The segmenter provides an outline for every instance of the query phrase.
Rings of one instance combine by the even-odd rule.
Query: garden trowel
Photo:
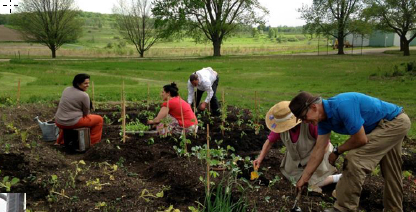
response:
[[[291,210],[291,212],[300,212],[302,211],[301,208],[297,205],[300,200],[301,195],[302,191],[298,191],[297,194],[294,204]]]

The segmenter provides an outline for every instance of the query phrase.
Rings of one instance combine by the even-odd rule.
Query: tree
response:
[[[140,55],[140,57],[144,57],[144,53],[152,47],[161,37],[159,30],[156,30],[155,27],[154,19],[151,18],[151,4],[150,0],[131,0],[130,4],[127,4],[125,0],[120,0],[118,6],[115,6],[113,9],[114,14],[116,14],[116,18],[117,26],[120,32],[124,37],[135,45],[137,51]]]
[[[48,47],[52,53],[52,58],[56,58],[56,52],[63,44],[76,41],[82,33],[81,22],[76,16],[80,13],[75,6],[74,0],[22,0],[18,7],[20,12],[16,17],[15,23],[25,39],[28,41],[38,42]]]
[[[404,52],[404,56],[410,56],[410,51],[409,46],[412,41],[416,36],[416,0],[369,0],[369,7],[367,7],[368,12],[377,22],[379,28],[384,29],[388,29],[392,30],[400,36],[400,42],[401,48]],[[411,32],[410,38],[406,37]]]
[[[369,20],[365,18],[358,20],[354,20],[352,24],[351,23],[350,32],[354,35],[360,35],[361,37],[361,53],[362,55],[362,50],[364,38],[372,34],[374,27],[374,23],[373,23]]]
[[[276,33],[274,29],[272,28],[269,29],[268,37],[272,39],[276,37]]]
[[[313,4],[311,6],[305,5],[297,11],[301,12],[301,18],[306,20],[308,28],[306,31],[310,32],[312,30],[320,34],[327,35],[331,35],[338,39],[338,54],[344,54],[344,39],[349,33],[349,28],[353,19],[358,18],[358,13],[361,9],[361,0],[313,0]]]
[[[213,56],[221,56],[221,47],[223,40],[232,35],[240,24],[251,25],[262,22],[264,15],[268,13],[267,9],[260,5],[259,0],[154,0],[155,6],[153,12],[158,27],[165,26],[165,36],[170,35],[174,32],[179,33],[185,31],[187,35],[191,35],[196,41],[200,41],[206,39],[212,42],[214,51]]]

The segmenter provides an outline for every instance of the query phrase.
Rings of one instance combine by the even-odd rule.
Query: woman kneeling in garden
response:
[[[317,126],[303,122],[295,117],[291,112],[289,108],[289,101],[282,101],[272,107],[266,115],[266,125],[271,131],[268,138],[264,144],[260,154],[257,159],[252,162],[255,169],[259,168],[262,161],[269,151],[274,143],[278,141],[282,141],[286,148],[286,152],[280,166],[280,169],[283,175],[288,179],[294,181],[298,181],[309,159],[311,153],[315,145],[318,133],[317,130]],[[314,191],[321,192],[320,188],[331,183],[337,183],[342,174],[333,175],[336,171],[335,167],[329,164],[328,159],[329,154],[332,152],[333,148],[332,144],[328,141],[325,158],[309,181],[311,186]]]
[[[175,134],[180,134],[185,129],[185,133],[196,132],[197,128],[197,121],[196,117],[189,104],[178,96],[178,86],[174,83],[172,83],[164,86],[163,87],[161,94],[163,101],[162,107],[159,112],[156,118],[152,120],[148,120],[147,124],[155,124],[158,132],[160,135]]]
[[[64,144],[63,133],[63,129],[72,129],[81,128],[85,127],[90,128],[90,133],[91,145],[95,144],[101,141],[102,132],[103,124],[103,120],[102,116],[90,114],[90,109],[92,106],[89,96],[86,92],[87,88],[89,87],[90,77],[88,74],[79,74],[74,77],[72,84],[74,85],[72,87],[68,87],[63,91],[58,107],[55,117],[56,124],[61,130],[58,138],[56,144]]]

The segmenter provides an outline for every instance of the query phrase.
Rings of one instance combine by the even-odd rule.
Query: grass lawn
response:
[[[314,56],[253,56],[189,59],[145,59],[141,60],[123,59],[102,59],[71,61],[49,61],[15,60],[0,63],[0,105],[8,101],[15,101],[17,93],[17,81],[21,79],[21,101],[28,102],[59,100],[62,90],[71,84],[74,75],[83,72],[90,74],[95,85],[95,99],[99,101],[119,101],[122,81],[125,80],[127,100],[145,100],[147,96],[147,88],[150,87],[151,100],[160,101],[159,93],[164,85],[174,81],[178,83],[180,89],[180,93],[183,98],[187,97],[186,82],[191,73],[203,67],[209,66],[220,73],[220,79],[217,96],[221,99],[221,92],[225,91],[225,99],[228,104],[241,107],[254,108],[254,95],[256,91],[259,100],[261,114],[265,114],[272,105],[282,100],[289,100],[302,90],[322,95],[325,99],[341,92],[355,91],[368,94],[404,107],[414,124],[416,120],[416,99],[413,94],[416,87],[416,76],[406,72],[404,76],[392,74],[395,70],[394,66],[405,69],[399,64],[415,61],[416,56],[405,57],[392,54],[375,56],[346,55]],[[410,133],[411,138],[416,138],[416,125],[412,125]]]

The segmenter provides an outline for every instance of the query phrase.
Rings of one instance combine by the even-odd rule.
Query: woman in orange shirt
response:
[[[162,107],[158,113],[157,117],[152,120],[148,120],[147,124],[152,124],[157,125],[157,129],[159,134],[163,135],[172,134],[180,134],[185,128],[185,132],[195,132],[197,129],[197,120],[195,115],[191,107],[187,102],[180,98],[178,94],[178,87],[174,82],[163,87],[161,94],[163,101]]]

